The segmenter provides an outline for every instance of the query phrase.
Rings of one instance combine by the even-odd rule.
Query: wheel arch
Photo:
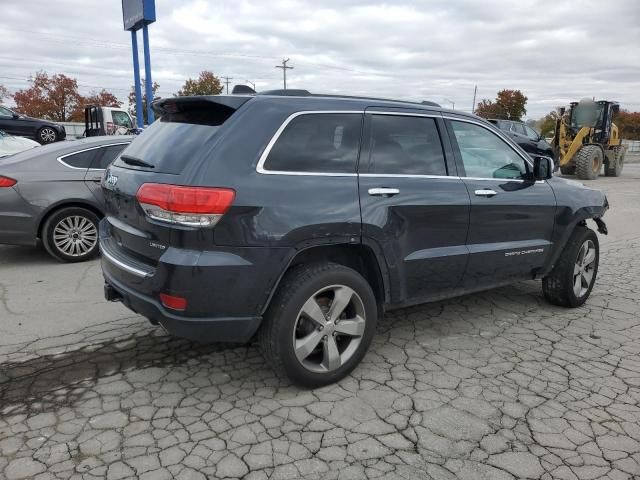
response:
[[[65,200],[54,204],[44,211],[39,220],[37,226],[36,237],[41,240],[42,236],[42,231],[47,219],[59,211],[65,208],[83,208],[88,210],[97,215],[100,220],[104,217],[104,213],[98,206],[87,201],[78,199],[79,200]]]
[[[286,267],[277,279],[271,291],[262,308],[262,314],[266,311],[273,296],[281,284],[284,277],[289,270],[297,265],[322,261],[336,263],[354,269],[364,277],[372,288],[380,309],[389,302],[389,283],[385,264],[373,247],[362,243],[353,244],[343,243],[345,244],[321,245],[314,245],[297,250],[288,263]]]

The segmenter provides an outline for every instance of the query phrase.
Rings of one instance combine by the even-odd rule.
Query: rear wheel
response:
[[[586,180],[593,180],[597,178],[602,168],[603,162],[603,153],[601,147],[594,145],[586,145],[581,147],[575,156],[576,175],[581,179]]]
[[[605,168],[605,175],[611,177],[619,177],[621,174],[623,168],[626,149],[620,147],[616,147],[614,151],[612,157],[608,163]]]
[[[570,165],[568,166],[562,166],[561,165],[560,170],[563,175],[574,175],[576,170],[576,169],[575,165]]]
[[[58,138],[58,133],[51,127],[46,126],[39,129],[37,133],[37,139],[39,143],[43,144],[47,144],[56,142]]]
[[[79,207],[68,207],[60,210],[51,215],[46,221],[43,227],[42,234],[43,245],[48,253],[59,261],[68,262],[81,262],[95,257],[99,251],[98,242],[98,216],[89,210]]]
[[[566,307],[578,307],[586,301],[590,294],[596,279],[599,261],[599,244],[596,234],[590,229],[584,226],[577,226],[571,236],[552,271],[542,281],[543,294],[548,301],[553,304]]]
[[[259,342],[266,359],[277,372],[285,375],[297,384],[309,387],[317,387],[338,381],[351,372],[362,360],[374,336],[378,310],[376,300],[370,285],[358,272],[341,265],[330,263],[295,266],[285,277],[272,300],[259,333]]]

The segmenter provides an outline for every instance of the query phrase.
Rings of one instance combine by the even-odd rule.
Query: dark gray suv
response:
[[[556,304],[574,308],[585,301],[594,285],[598,266],[598,239],[586,222],[592,218],[603,233],[607,230],[601,218],[609,206],[602,192],[552,176],[553,162],[545,156],[532,159],[500,129],[477,117],[432,106],[387,100],[314,95],[305,91],[279,91],[252,96],[181,97],[157,101],[154,107],[160,118],[132,142],[105,173],[103,184],[107,214],[99,226],[106,299],[119,301],[178,336],[203,341],[247,342],[256,335],[267,360],[299,385],[315,386],[333,382],[347,375],[363,358],[374,334],[376,322],[385,310],[484,290],[522,280],[541,278],[545,298]]]

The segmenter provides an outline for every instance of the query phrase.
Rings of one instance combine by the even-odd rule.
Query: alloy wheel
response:
[[[575,296],[579,298],[585,295],[589,289],[593,280],[596,258],[596,249],[592,240],[587,240],[581,245],[574,268],[573,277],[573,289]]]
[[[95,224],[85,217],[84,216],[69,216],[62,219],[57,223],[54,229],[53,236],[54,244],[59,251],[69,256],[76,257],[84,256],[93,250],[97,243],[98,233]]]
[[[322,289],[313,294],[304,304],[298,314],[293,334],[293,345],[295,354],[299,362],[308,370],[319,373],[324,373],[336,370],[346,363],[358,349],[365,331],[366,319],[365,309],[362,300],[354,290],[344,285],[333,285]]]
[[[45,143],[50,143],[55,141],[56,137],[56,133],[53,129],[48,127],[44,127],[40,132],[40,139]]]

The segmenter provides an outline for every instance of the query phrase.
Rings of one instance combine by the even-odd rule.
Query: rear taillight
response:
[[[187,301],[184,297],[175,296],[163,293],[160,293],[160,298],[163,305],[164,306],[173,310],[184,311],[187,305]]]
[[[235,197],[235,191],[227,188],[193,187],[151,183],[145,183],[138,190],[136,197],[146,215],[155,220],[184,226],[211,227],[215,225],[232,204]]]
[[[6,187],[10,187],[14,186],[17,182],[16,180],[8,177],[2,176],[0,176],[0,188]]]

